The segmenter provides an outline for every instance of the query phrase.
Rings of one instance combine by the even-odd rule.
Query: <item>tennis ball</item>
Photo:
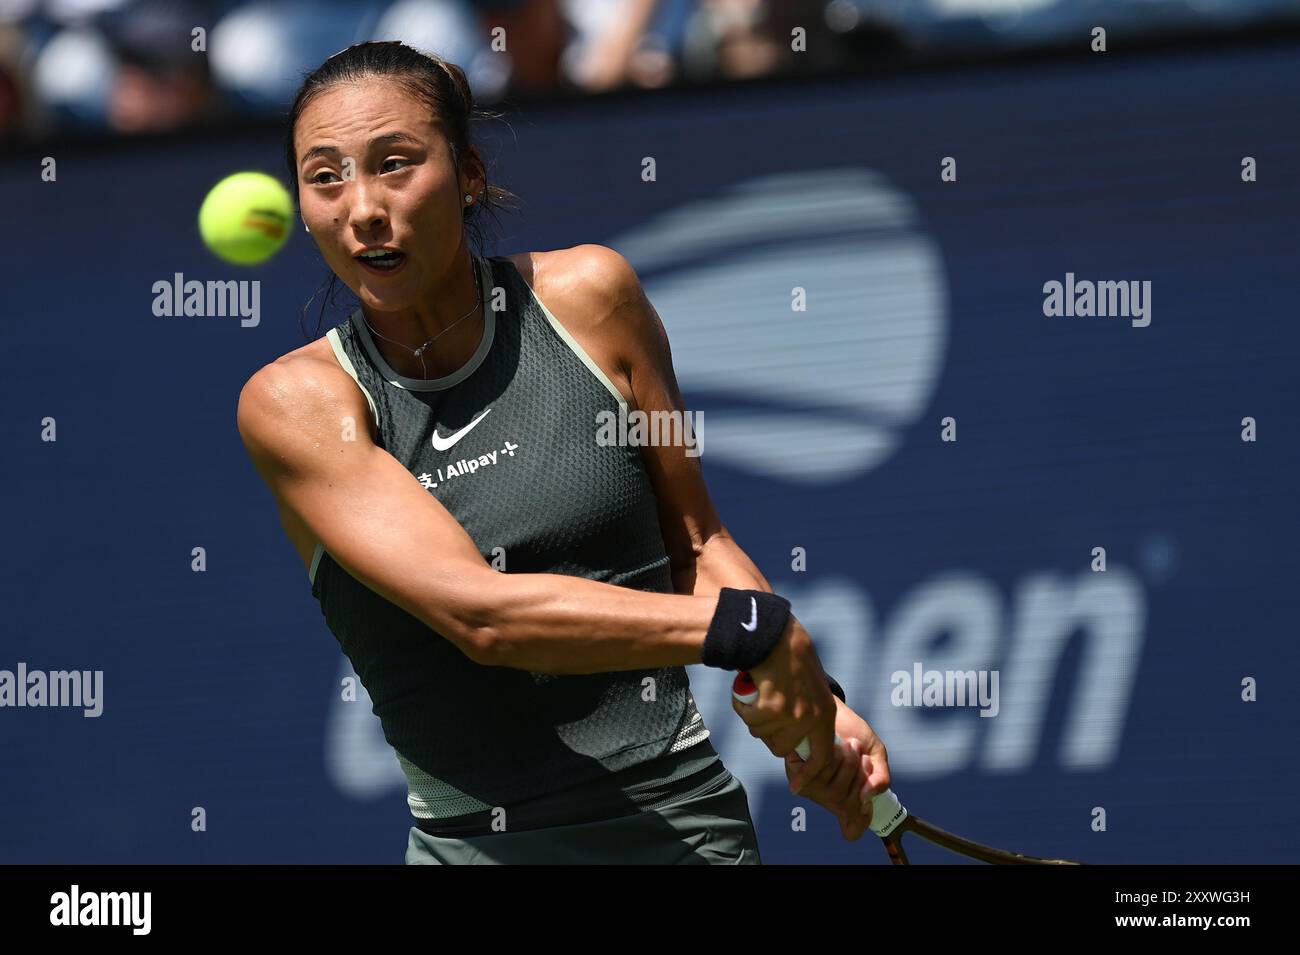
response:
[[[225,178],[215,185],[205,198],[199,213],[199,229],[205,244],[219,257],[234,264],[249,265],[264,262],[277,252],[286,241],[294,212],[290,194],[275,178],[260,172],[239,172]]]

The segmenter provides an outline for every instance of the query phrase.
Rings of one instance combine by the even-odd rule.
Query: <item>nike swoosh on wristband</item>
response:
[[[741,622],[741,626],[748,631],[752,632],[756,630],[757,622],[757,612],[756,599],[751,596],[751,621],[748,623]]]
[[[440,451],[445,451],[451,448],[493,409],[488,408],[467,425],[445,438],[439,437],[436,426],[431,435],[431,443],[434,449]]]

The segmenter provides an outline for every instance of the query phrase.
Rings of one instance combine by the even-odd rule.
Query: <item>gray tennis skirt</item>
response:
[[[434,836],[413,826],[410,830],[405,857],[406,864],[650,864],[762,864],[744,787],[729,771],[722,774],[715,785],[670,804],[624,816],[580,824],[462,837]]]

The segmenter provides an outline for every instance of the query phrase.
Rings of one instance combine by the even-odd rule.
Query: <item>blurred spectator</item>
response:
[[[561,85],[560,60],[571,29],[561,12],[559,0],[468,0],[478,13],[489,39],[493,29],[504,28],[511,71],[510,84],[512,90],[530,94],[536,94],[554,91]]]
[[[207,9],[197,3],[143,0],[102,15],[99,25],[117,65],[106,104],[107,119],[112,129],[130,133],[174,129],[210,116],[216,99],[210,77],[205,42],[202,49],[195,50],[194,30],[201,28],[205,33],[211,26]]]
[[[478,98],[491,101],[504,94],[507,84],[510,91],[533,95],[574,90],[597,92],[631,84],[646,87],[666,86],[676,75],[670,49],[674,39],[661,33],[681,32],[694,0],[397,0],[382,16],[372,38],[399,39],[424,50],[438,53],[464,67]],[[497,29],[505,45],[499,50]]]
[[[572,85],[592,93],[618,88],[631,80],[633,58],[657,5],[657,0],[566,0],[565,11],[575,34],[564,54],[564,73]]]
[[[783,51],[767,29],[769,5],[765,0],[702,0],[701,9],[713,34],[713,45],[718,76],[729,78],[747,78],[775,71]]]
[[[209,116],[217,99],[210,80],[206,51],[193,49],[192,30],[210,27],[208,8],[196,2],[156,0],[59,0],[48,3],[28,25],[32,37],[48,36],[38,53],[31,73],[36,93],[62,124],[102,127],[129,133],[177,128]]]
[[[37,111],[28,80],[30,73],[30,52],[25,36],[15,28],[0,24],[0,142],[28,137],[39,131],[41,118]]]
[[[529,44],[527,34],[519,33],[507,37],[507,54],[491,50],[488,28],[479,20],[479,12],[465,0],[398,0],[383,13],[370,38],[378,40],[400,40],[420,50],[438,55],[459,65],[465,72],[476,99],[480,102],[491,102],[501,98],[511,80],[513,58],[518,50],[526,54]]]
[[[219,84],[232,95],[233,106],[250,113],[275,113],[291,100],[305,73],[317,67],[327,56],[366,37],[358,35],[369,26],[365,19],[370,13],[362,3],[353,5],[330,1],[315,3],[290,0],[281,3],[264,0],[239,5],[219,19],[212,32],[210,48],[213,72]]]
[[[61,125],[106,126],[107,101],[115,66],[110,50],[101,36],[89,27],[75,26],[55,33],[39,51],[33,69],[33,84],[40,99],[50,110],[56,122]]]
[[[480,102],[494,102],[510,92],[543,95],[794,74],[824,75],[889,56],[901,61],[957,51],[990,53],[1070,42],[1101,17],[1127,40],[1192,29],[1221,30],[1264,24],[1300,25],[1300,4],[1293,0],[1033,0],[174,0],[0,0],[0,138],[37,134],[62,126],[136,132],[179,128],[228,108],[251,115],[273,115],[284,109],[306,73],[347,45],[371,39],[398,39],[462,65]],[[211,27],[206,50],[194,48],[193,30]]]
[[[742,80],[760,76],[831,71],[848,65],[843,42],[826,21],[827,2],[823,0],[701,0],[691,21],[683,68],[692,79]],[[801,49],[794,50],[795,29],[801,31]]]

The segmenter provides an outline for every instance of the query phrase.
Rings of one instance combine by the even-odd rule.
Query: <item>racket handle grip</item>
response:
[[[887,788],[873,797],[870,829],[877,835],[883,838],[887,836],[900,826],[907,817],[908,813],[891,789]]]
[[[883,838],[891,834],[907,817],[908,813],[891,789],[887,789],[873,796],[871,829],[875,834]],[[750,704],[756,702],[759,696],[758,690],[747,672],[741,671],[737,676],[733,684],[733,697],[741,703]],[[809,757],[811,752],[809,740],[805,737],[796,747],[796,752],[805,762]],[[843,742],[837,733],[835,737],[836,742]]]
[[[746,671],[740,671],[733,683],[733,698],[742,703],[752,704],[760,697],[756,686]],[[796,745],[796,752],[801,760],[807,761],[811,754],[810,742],[806,737]],[[844,742],[836,733],[835,742]]]

